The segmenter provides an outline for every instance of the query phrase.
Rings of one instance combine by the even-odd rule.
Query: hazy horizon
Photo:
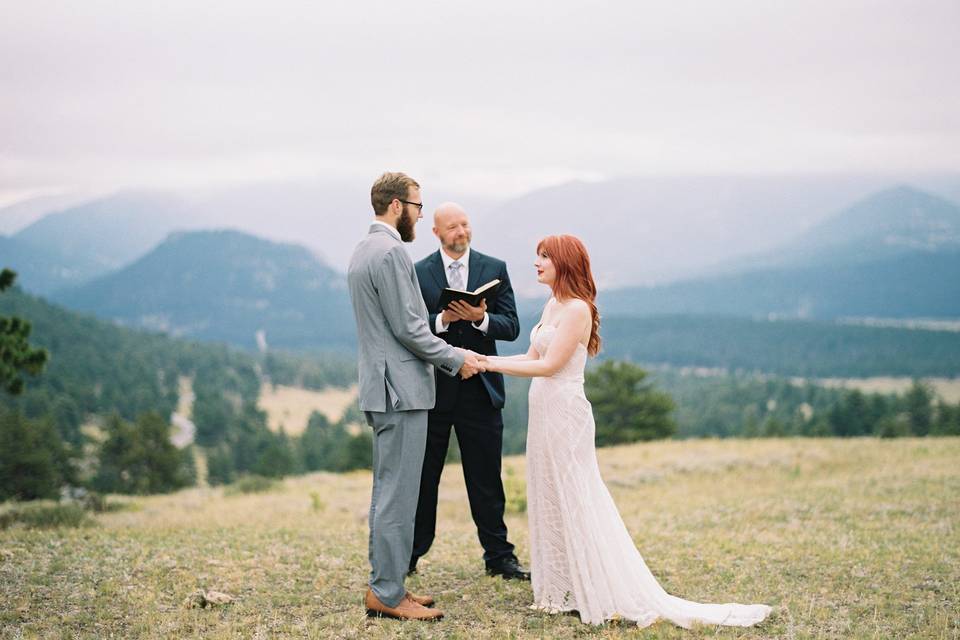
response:
[[[599,182],[571,182],[503,200],[444,192],[426,185],[422,193],[426,213],[408,250],[415,260],[436,250],[438,242],[431,231],[433,211],[440,202],[458,198],[471,216],[475,249],[506,260],[519,295],[542,295],[532,270],[533,248],[544,235],[569,232],[583,239],[591,254],[598,286],[604,290],[624,286],[665,283],[730,269],[732,261],[784,247],[812,227],[885,190],[905,184],[960,205],[960,172],[947,174],[885,176],[816,174],[783,176],[635,177]],[[29,245],[36,237],[69,244],[74,233],[86,234],[92,254],[112,255],[114,269],[154,248],[169,232],[205,229],[233,229],[273,241],[305,246],[332,268],[344,273],[354,246],[364,235],[372,217],[367,184],[283,181],[212,190],[129,192],[91,202],[73,203],[68,216],[39,220],[58,210],[46,197],[0,209],[0,241],[6,234]],[[113,227],[126,229],[126,240],[99,247]],[[57,228],[61,238],[49,236]]]

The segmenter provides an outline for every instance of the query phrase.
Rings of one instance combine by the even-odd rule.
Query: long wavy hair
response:
[[[592,326],[590,338],[587,347],[589,355],[594,356],[599,352],[601,341],[599,334],[600,318],[595,302],[597,291],[591,269],[589,256],[583,242],[573,235],[555,235],[543,238],[537,245],[537,254],[544,252],[550,259],[556,270],[556,278],[552,286],[554,297],[559,301],[575,298],[583,299],[589,306],[592,316]]]

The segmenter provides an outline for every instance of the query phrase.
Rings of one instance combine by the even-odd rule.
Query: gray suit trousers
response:
[[[390,607],[397,606],[406,593],[404,583],[412,551],[416,510],[427,435],[428,410],[411,410],[406,411],[365,412],[367,422],[373,429],[373,485],[369,517],[369,558],[371,569],[369,584],[373,592],[381,602]]]

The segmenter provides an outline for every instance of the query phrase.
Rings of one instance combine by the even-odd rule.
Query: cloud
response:
[[[302,176],[369,175],[389,166],[441,177],[448,185],[473,184],[510,191],[539,186],[550,179],[643,173],[950,170],[960,166],[960,84],[958,76],[960,5],[953,1],[931,2],[649,2],[456,3],[150,2],[132,0],[124,2],[5,2],[0,8],[0,80],[6,90],[0,106],[0,190],[61,186],[195,184]]]

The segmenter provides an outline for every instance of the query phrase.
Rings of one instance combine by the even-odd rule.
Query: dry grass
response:
[[[264,384],[261,388],[260,398],[258,402],[259,408],[268,413],[268,427],[274,431],[278,431],[281,424],[288,435],[301,435],[306,428],[310,415],[315,411],[321,412],[330,422],[338,422],[348,407],[356,401],[357,391],[355,384],[347,389],[330,387],[321,391],[316,391],[290,386]]]
[[[671,593],[703,601],[768,602],[778,607],[772,618],[756,629],[700,628],[689,632],[661,622],[643,631],[625,623],[590,628],[571,616],[552,616],[528,610],[530,586],[483,576],[479,548],[470,518],[459,467],[450,466],[442,484],[438,542],[409,583],[412,590],[433,593],[449,617],[437,625],[368,620],[359,604],[366,577],[366,512],[369,496],[369,473],[319,474],[287,480],[273,493],[230,496],[208,489],[134,500],[131,508],[96,516],[98,527],[44,530],[13,527],[0,534],[0,637],[241,638],[573,638],[587,636],[620,638],[959,638],[960,586],[960,438],[892,440],[790,440],[661,442],[601,450],[601,468],[628,527],[655,574]],[[188,609],[182,602],[199,587],[235,595],[235,603],[214,609]],[[509,514],[508,525],[521,557],[528,557],[525,515]],[[523,458],[509,458],[512,492],[522,491]]]
[[[913,379],[905,377],[873,377],[869,378],[828,378],[816,380],[817,384],[829,387],[838,388],[858,389],[866,393],[880,393],[884,394],[903,393],[911,387]],[[929,383],[940,397],[950,403],[960,402],[960,378],[925,378],[924,382]]]

